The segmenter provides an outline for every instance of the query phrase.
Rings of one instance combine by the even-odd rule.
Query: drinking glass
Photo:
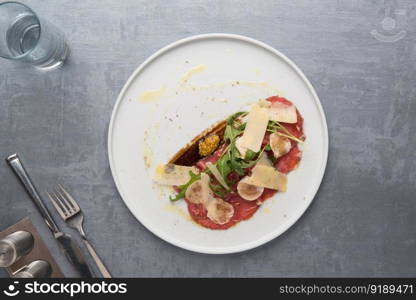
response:
[[[69,47],[62,32],[52,24],[38,17],[28,6],[18,2],[2,2],[0,5],[0,57],[13,60],[26,62],[41,69],[49,69],[62,65],[69,54]]]
[[[52,270],[51,266],[48,262],[41,260],[36,260],[25,266],[12,275],[13,278],[48,278],[51,276]]]
[[[13,233],[0,240],[0,267],[8,267],[11,265],[23,256],[27,255],[32,249],[34,244],[34,239],[31,233],[24,231],[17,231]]]

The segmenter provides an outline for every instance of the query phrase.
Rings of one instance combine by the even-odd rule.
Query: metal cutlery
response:
[[[58,185],[54,192],[48,193],[47,194],[51,201],[54,206],[64,221],[71,227],[77,230],[81,236],[83,241],[96,264],[99,270],[104,278],[111,278],[111,275],[87,238],[83,229],[83,224],[84,216],[79,206],[73,197],[60,185]]]
[[[72,240],[71,236],[61,231],[52,217],[48,209],[44,204],[26,171],[17,154],[14,154],[9,156],[6,160],[25,188],[30,197],[38,209],[44,220],[58,242],[61,248],[70,262],[71,262],[78,271],[82,277],[92,278],[93,274],[85,260],[83,255],[78,245]]]

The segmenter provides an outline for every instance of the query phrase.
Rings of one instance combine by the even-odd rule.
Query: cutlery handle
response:
[[[60,245],[64,253],[67,258],[77,270],[82,277],[89,278],[94,278],[93,273],[90,268],[88,264],[87,264],[79,246],[71,237],[70,235],[61,232],[56,235],[56,238]]]
[[[57,225],[53,219],[49,211],[41,199],[37,191],[19,158],[17,154],[11,154],[6,160],[16,175],[20,180],[29,195],[41,214],[47,225],[54,234],[58,233],[59,229]]]
[[[87,239],[83,238],[83,240],[89,252],[93,258],[97,266],[103,277],[104,278],[112,278],[111,274],[109,272],[100,258],[91,244]]]

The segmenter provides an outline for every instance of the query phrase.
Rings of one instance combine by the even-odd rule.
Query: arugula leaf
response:
[[[220,198],[224,198],[228,193],[221,185],[211,184],[210,183],[210,187],[212,191],[213,191],[215,195],[219,196]]]
[[[242,163],[236,160],[231,160],[231,165],[233,169],[237,174],[241,176],[244,175],[244,172]]]
[[[216,166],[219,171],[221,175],[225,180],[228,185],[229,183],[227,177],[231,172],[235,172],[241,176],[245,174],[244,169],[253,165],[253,162],[245,162],[241,156],[235,144],[238,137],[244,132],[246,124],[244,123],[238,122],[238,118],[247,114],[247,112],[237,112],[231,116],[227,119],[227,123],[224,134],[224,140],[230,144],[227,149],[216,163]],[[247,153],[249,155],[246,159],[251,161],[256,157],[256,153],[252,151]]]
[[[257,163],[258,159],[255,160],[247,162],[241,162],[241,167],[244,169],[249,168],[253,166]]]
[[[249,149],[248,149],[246,153],[244,158],[246,161],[250,161],[254,159],[257,153]]]
[[[230,145],[230,164],[232,168],[237,174],[242,175],[244,174],[244,171],[241,165],[242,158],[241,160],[240,154],[236,146],[235,147],[235,142]]]
[[[246,124],[247,123],[244,123],[240,125],[237,127],[238,130],[243,131],[245,130]]]
[[[244,169],[247,168],[249,168],[253,166],[258,162],[262,155],[265,150],[271,150],[270,145],[271,144],[268,144],[264,146],[258,154],[257,158],[253,160],[246,162],[242,162],[241,164]],[[256,154],[257,156],[257,153]]]
[[[216,163],[216,166],[221,175],[225,180],[227,176],[232,170],[229,164],[230,158],[230,154],[228,150]]]
[[[191,171],[189,171],[190,179],[188,182],[183,185],[178,186],[179,190],[180,190],[178,194],[175,196],[174,197],[170,196],[169,197],[170,201],[174,202],[181,199],[185,198],[185,194],[188,187],[193,183],[201,178],[201,175],[199,174],[195,174]]]
[[[224,137],[225,141],[229,141],[230,143],[234,142],[237,137],[243,132],[235,128],[231,125],[227,125],[224,133]]]
[[[239,112],[238,112],[230,116],[227,120],[227,125],[235,126],[234,125],[234,124],[237,118],[243,115],[245,115],[248,113],[246,112],[241,111]]]
[[[272,133],[277,131],[279,128],[279,127],[275,122],[270,120],[268,123],[267,127],[267,131],[272,132]]]
[[[231,184],[230,183],[227,177],[230,173],[234,171],[238,173],[236,174],[243,175],[244,171],[241,165],[242,160],[239,156],[238,150],[235,146],[235,142],[232,142],[229,146],[228,150],[224,154],[216,163],[216,166],[222,177],[223,177],[227,184]]]
[[[264,148],[264,150],[269,151],[271,151],[272,150],[270,144],[267,144]]]

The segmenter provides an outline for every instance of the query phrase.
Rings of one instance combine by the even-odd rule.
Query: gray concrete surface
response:
[[[75,192],[87,217],[86,229],[93,243],[115,276],[178,276],[182,277],[215,276],[416,276],[416,203],[415,198],[416,164],[415,160],[416,138],[416,50],[415,45],[416,5],[414,1],[303,0],[299,1],[108,1],[90,0],[82,1],[28,0],[23,2],[65,31],[73,53],[63,69],[44,73],[26,66],[0,59],[0,158],[19,151],[38,188],[43,191],[61,181]],[[304,216],[282,236],[259,248],[240,254],[215,256],[192,253],[166,243],[150,233],[132,216],[120,198],[112,180],[107,159],[106,136],[111,111],[120,90],[130,74],[147,57],[166,44],[191,35],[212,32],[226,32],[246,35],[266,42],[285,53],[302,68],[317,90],[327,115],[330,138],[330,154],[325,178],[313,203]],[[28,214],[37,226],[68,277],[75,274],[64,258],[32,204],[3,160],[0,164],[0,227],[5,228]],[[404,37],[396,42],[384,42],[370,34],[373,29],[393,39],[397,32],[404,31]],[[384,18],[390,14],[395,22]]]

